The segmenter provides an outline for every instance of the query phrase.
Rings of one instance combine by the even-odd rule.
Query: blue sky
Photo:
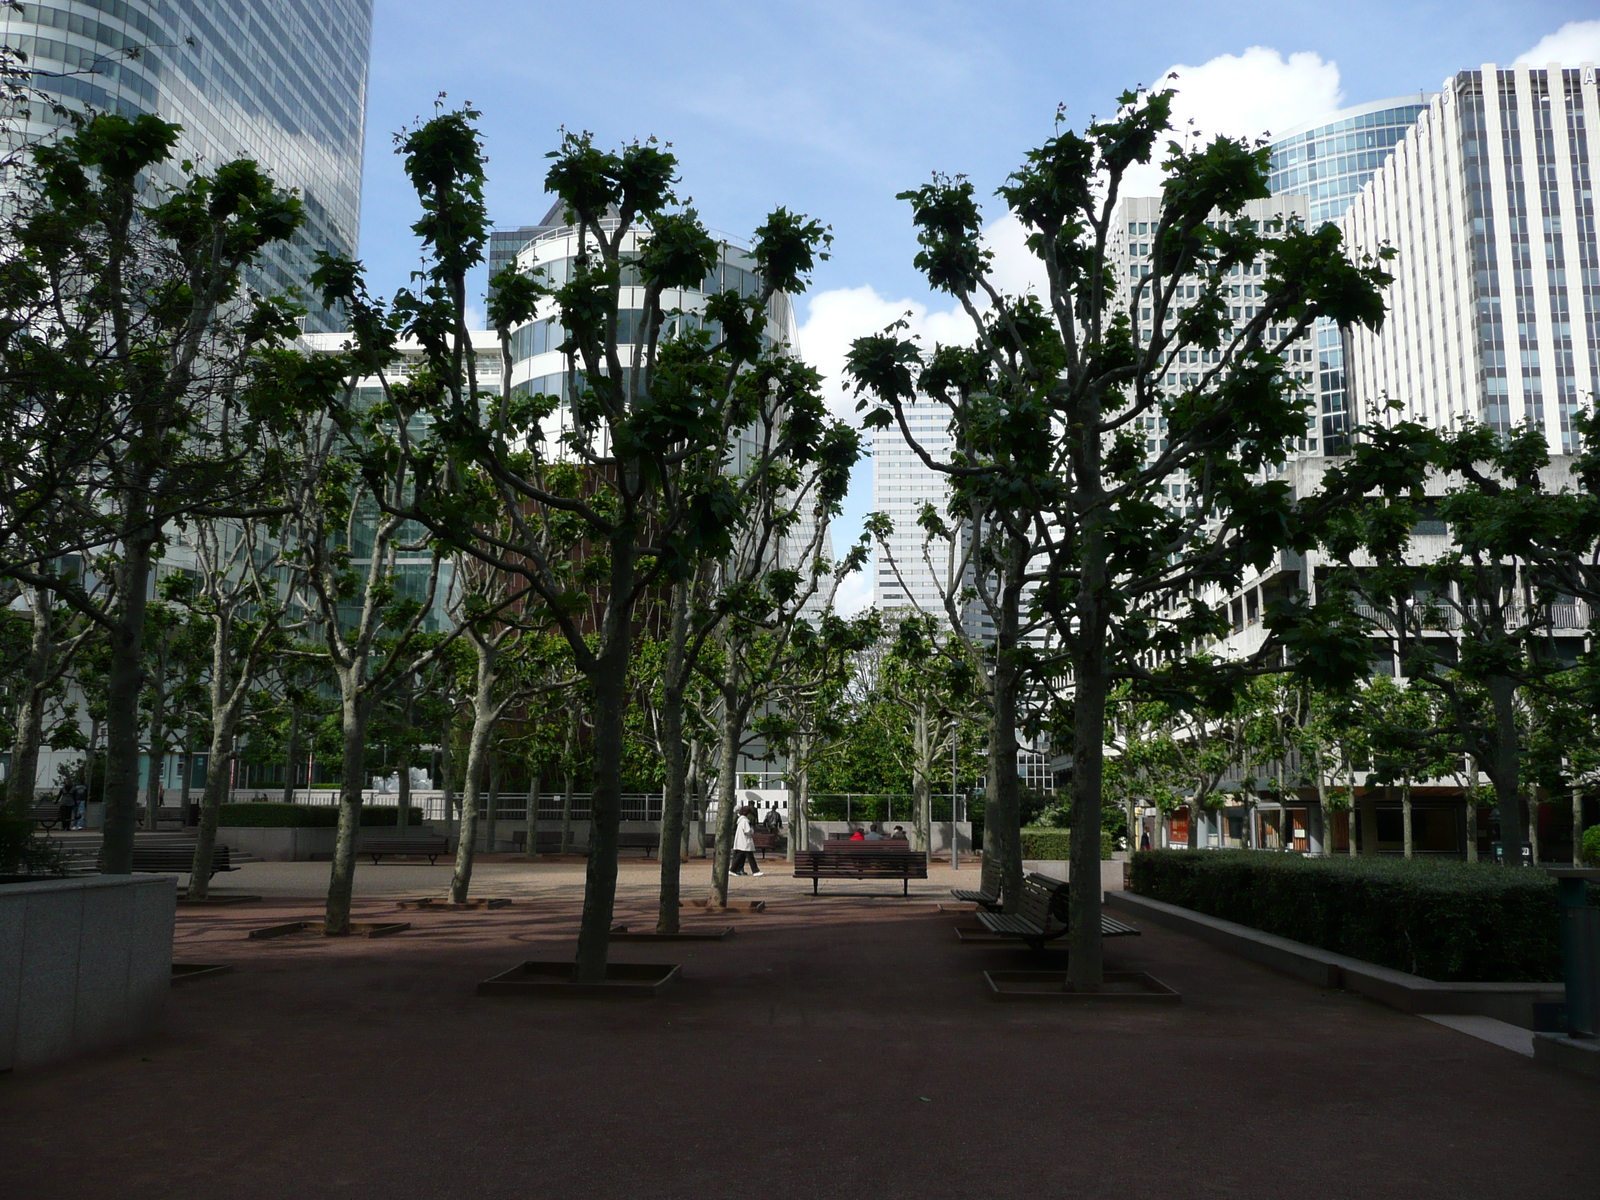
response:
[[[653,135],[672,144],[681,161],[686,192],[712,227],[744,235],[778,203],[820,218],[834,227],[834,257],[817,273],[800,350],[830,372],[847,339],[908,308],[936,323],[948,305],[928,295],[910,264],[914,242],[896,192],[921,183],[934,170],[967,174],[986,195],[1048,131],[1059,103],[1073,125],[1110,110],[1116,93],[1188,64],[1189,112],[1212,132],[1261,133],[1348,104],[1429,89],[1460,68],[1517,59],[1572,22],[1588,22],[1543,44],[1546,52],[1600,59],[1600,30],[1592,0],[1424,3],[1144,3],[1133,5],[1001,0],[984,3],[766,0],[538,5],[521,0],[375,0],[361,248],[374,287],[388,293],[415,267],[414,203],[393,153],[393,133],[431,109],[438,92],[479,108],[489,161],[491,215],[498,224],[532,223],[544,213],[544,155],[558,143],[560,127],[591,130],[606,144]],[[870,503],[870,472],[862,468],[835,542],[849,540]]]

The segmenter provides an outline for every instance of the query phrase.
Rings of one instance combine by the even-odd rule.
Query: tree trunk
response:
[[[149,753],[146,778],[146,815],[145,828],[152,831],[158,829],[158,815],[164,793],[163,782],[166,747],[165,710],[166,705],[165,650],[157,656],[156,668],[151,683],[153,693],[149,729]]]
[[[1413,830],[1413,816],[1410,774],[1403,775],[1402,794],[1403,840],[1403,856],[1408,859],[1412,858],[1414,853]]]
[[[339,819],[325,911],[325,935],[344,936],[349,934],[352,895],[363,798],[366,732],[370,711],[370,700],[347,681],[342,681],[342,712],[343,744]]]
[[[1520,809],[1520,756],[1514,706],[1515,682],[1505,676],[1494,676],[1489,680],[1488,688],[1495,715],[1495,738],[1492,757],[1492,769],[1487,771],[1494,787],[1500,812],[1501,840],[1504,865],[1522,866],[1521,846],[1526,839]]]
[[[489,783],[486,810],[485,853],[496,853],[498,810],[502,776],[501,772],[502,758],[497,748],[490,748],[488,762]]]
[[[191,788],[192,784],[193,733],[191,721],[185,720],[181,751],[180,807],[182,824],[186,829],[192,827],[196,824],[192,810]]]
[[[704,830],[704,815],[707,799],[707,771],[703,743],[697,738],[691,745],[692,785],[688,799],[692,809],[687,825],[688,856],[693,859],[705,859]]]
[[[1583,846],[1583,809],[1581,793],[1575,784],[1572,790],[1572,864],[1576,869],[1583,866],[1582,850]]]
[[[285,772],[285,783],[283,794],[283,803],[293,803],[295,791],[295,778],[300,750],[300,710],[299,705],[291,702],[289,730],[287,740]],[[307,783],[308,789],[311,782],[308,777]]]
[[[931,853],[931,843],[926,830],[925,819],[930,812],[931,794],[930,776],[933,754],[928,718],[925,710],[919,706],[913,718],[912,796],[913,800],[913,848]]]
[[[630,615],[614,602],[609,608],[603,639],[610,646],[589,675],[594,695],[594,764],[590,803],[590,828],[583,911],[580,927],[575,976],[578,983],[602,983],[606,977],[611,920],[614,913],[621,800],[621,781],[627,705],[626,685],[631,645]],[[613,542],[613,596],[618,596],[631,578],[631,558]],[[616,556],[628,560],[619,566]],[[627,573],[618,580],[619,569]]]
[[[460,833],[457,846],[456,861],[449,892],[450,902],[460,904],[467,901],[474,863],[482,788],[493,730],[497,714],[484,703],[485,698],[481,692],[475,699],[474,719],[469,741],[462,800]]]
[[[1074,664],[1075,689],[1074,704],[1070,886],[1070,916],[1068,982],[1073,991],[1098,992],[1103,984],[1103,947],[1101,934],[1100,821],[1105,713],[1108,688],[1103,669],[1103,641],[1089,636],[1079,662]],[[1190,831],[1197,823],[1191,806]]]
[[[37,789],[38,764],[42,743],[44,714],[47,702],[47,694],[57,648],[53,636],[53,603],[44,589],[25,588],[21,591],[28,603],[31,615],[31,630],[28,654],[18,689],[22,693],[17,709],[14,741],[7,794],[12,810],[20,814],[32,805]]]
[[[1466,861],[1474,863],[1479,862],[1478,845],[1478,805],[1473,789],[1469,789],[1466,807]]]
[[[571,853],[572,837],[572,809],[575,785],[575,776],[570,766],[565,770],[561,822],[561,834],[559,852],[563,856]]]
[[[213,727],[196,844],[187,895],[192,900],[207,899],[221,806],[227,800],[232,768],[232,744],[242,703],[234,703],[213,711]]]
[[[541,798],[542,776],[538,764],[530,764],[531,774],[525,809],[526,831],[525,852],[529,859],[535,858],[537,853],[537,836],[538,814]]]
[[[685,691],[687,680],[688,582],[681,581],[673,585],[671,600],[671,624],[667,657],[664,670],[660,736],[665,769],[659,851],[660,883],[657,930],[661,934],[676,934],[679,930],[684,817],[688,764],[683,734]]]
[[[1017,619],[1013,606],[1003,604],[997,625],[997,640],[991,691],[992,705],[988,751],[984,838],[984,858],[994,855],[1001,863],[1005,912],[1014,913],[1021,896],[1023,872],[1021,863],[1019,783],[1017,769],[1016,708],[1019,670],[1016,653]]]
[[[159,531],[150,528],[125,540],[123,557],[118,567],[119,611],[107,628],[109,652],[106,713],[107,734],[104,830],[100,867],[105,874],[131,874],[139,779],[139,696],[144,683],[143,650],[151,551]]]
[[[786,776],[786,788],[789,806],[789,826],[786,856],[788,861],[793,862],[797,846],[803,850],[807,846],[799,840],[804,836],[807,823],[803,810],[802,783],[803,768],[796,767],[800,760],[799,743],[800,735],[796,735],[795,743],[791,749],[790,768]]]
[[[564,768],[564,783],[560,853],[563,857],[571,852],[572,810],[575,782],[573,767],[573,756],[576,750],[577,730],[577,715],[575,711],[570,716],[565,734],[563,756]]]
[[[729,871],[737,800],[737,764],[738,752],[743,733],[741,714],[737,700],[737,671],[731,665],[724,684],[724,697],[719,740],[718,803],[717,823],[712,870],[712,901],[723,908],[727,903]]]
[[[405,830],[409,824],[409,810],[411,806],[410,756],[403,748],[399,758],[397,777],[397,804],[396,825],[398,830]]]
[[[440,754],[440,780],[443,810],[447,828],[447,839],[458,836],[458,829],[454,804],[454,777],[453,744],[454,723],[452,719],[446,721]]]
[[[1357,810],[1354,760],[1346,751],[1344,758],[1348,798],[1347,821],[1347,857],[1355,857],[1357,853]]]
[[[1360,809],[1360,831],[1361,839],[1360,852],[1361,856],[1376,856],[1378,852],[1377,817],[1376,795],[1374,794],[1369,776],[1367,794],[1363,797]]]
[[[1529,818],[1528,827],[1528,840],[1530,844],[1530,860],[1533,866],[1538,867],[1541,858],[1538,827],[1541,804],[1537,796],[1537,788],[1534,786],[1529,788],[1528,811]]]

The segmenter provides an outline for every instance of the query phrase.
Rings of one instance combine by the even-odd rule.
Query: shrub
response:
[[[0,876],[13,874],[48,877],[64,876],[68,871],[65,857],[58,843],[49,839],[35,836],[32,821],[25,813],[19,813],[5,803],[0,802]]]
[[[1562,978],[1556,883],[1543,872],[1480,864],[1392,858],[1313,858],[1255,851],[1139,851],[1133,858],[1131,891],[1358,959],[1442,981],[1550,981]]]
[[[1582,858],[1590,866],[1600,867],[1600,824],[1585,830],[1582,841]]]
[[[277,802],[251,801],[224,804],[219,811],[219,827],[332,827],[338,825],[338,805],[308,805]],[[361,825],[365,827],[393,826],[397,824],[398,807],[363,806],[361,810]],[[423,818],[422,809],[412,805],[409,823],[421,825]]]
[[[1027,859],[1050,860],[1067,860],[1071,858],[1070,829],[1033,827],[1021,829],[1022,858]],[[1110,859],[1115,848],[1114,838],[1107,830],[1101,830],[1101,859],[1106,860]]]

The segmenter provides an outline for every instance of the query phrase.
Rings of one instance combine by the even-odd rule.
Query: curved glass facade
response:
[[[1339,219],[1427,109],[1432,97],[1421,94],[1413,97],[1395,98],[1352,107],[1292,130],[1270,143],[1269,185],[1274,196],[1294,194],[1308,197],[1308,222],[1313,228]],[[1351,421],[1342,334],[1332,322],[1318,321],[1314,330],[1318,370],[1317,384],[1324,451],[1336,452],[1347,444]]]
[[[49,0],[0,8],[0,34],[5,44],[26,54],[33,87],[69,107],[156,115],[184,126],[176,159],[192,158],[202,170],[245,155],[256,160],[284,187],[297,189],[305,205],[306,223],[291,244],[271,248],[250,282],[268,293],[305,283],[315,251],[323,249],[354,256],[357,246],[372,0]],[[35,137],[52,129],[55,119],[35,106],[27,131]],[[314,332],[339,328],[329,314],[314,311],[306,321]]]

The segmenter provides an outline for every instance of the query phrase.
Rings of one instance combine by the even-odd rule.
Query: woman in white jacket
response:
[[[743,875],[747,873],[743,868],[747,863],[750,868],[749,874],[760,877],[764,874],[757,865],[755,855],[753,815],[755,810],[747,806],[738,811],[737,820],[733,844],[733,861],[730,868],[730,874]]]

